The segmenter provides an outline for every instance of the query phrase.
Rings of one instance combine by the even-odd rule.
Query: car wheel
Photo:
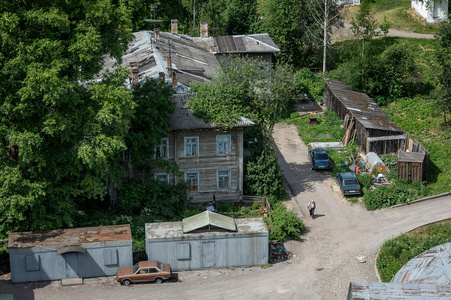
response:
[[[159,284],[163,283],[163,279],[161,278],[157,278],[156,280],[155,278],[155,283]]]
[[[131,281],[127,279],[125,280],[123,280],[122,283],[123,285],[127,286],[131,284]]]

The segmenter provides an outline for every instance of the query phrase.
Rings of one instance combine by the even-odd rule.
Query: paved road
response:
[[[179,282],[169,282],[161,285],[149,284],[141,284],[128,287],[120,286],[112,277],[102,278],[86,279],[83,286],[61,287],[60,282],[23,284],[12,285],[9,281],[0,280],[0,293],[14,292],[21,299],[148,299],[152,297],[161,297],[165,299],[305,299],[345,299],[350,281],[377,281],[374,265],[377,252],[386,239],[429,223],[445,219],[451,218],[451,197],[445,197],[398,208],[369,212],[361,204],[351,205],[338,192],[334,182],[326,172],[312,171],[307,161],[307,149],[297,135],[297,127],[278,124],[275,128],[274,137],[278,147],[280,164],[293,193],[293,199],[287,203],[305,220],[306,232],[299,241],[288,242],[285,247],[295,255],[291,261],[279,263],[265,269],[259,267],[228,270],[216,270],[179,272]],[[313,220],[308,217],[306,206],[310,199],[316,199],[318,219]]]
[[[434,39],[434,35],[432,34],[423,34],[411,32],[397,30],[395,29],[389,29],[387,36],[396,37],[414,38],[427,39]],[[341,40],[348,39],[354,35],[350,29],[351,25],[348,23],[344,23],[344,27],[342,28],[335,28],[333,31],[332,36],[332,40],[338,41]],[[383,33],[380,34],[383,35]]]

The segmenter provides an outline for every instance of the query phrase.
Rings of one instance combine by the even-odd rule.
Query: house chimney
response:
[[[178,32],[178,20],[176,19],[171,19],[171,32],[172,34],[176,34],[177,36]]]
[[[137,62],[130,62],[129,64],[129,68],[131,72],[130,83],[132,85],[137,85],[139,82],[139,67]]]
[[[165,80],[165,73],[163,72],[159,72],[159,76],[160,84],[164,84]]]
[[[178,85],[177,78],[177,73],[174,71],[172,71],[172,87],[176,92],[177,90]]]
[[[167,57],[166,62],[166,68],[167,70],[171,70],[172,68],[171,57],[169,57],[171,56]]]
[[[209,37],[208,36],[208,20],[200,20],[200,37],[203,38]]]
[[[154,35],[155,41],[160,41],[160,30],[159,28],[155,28]]]

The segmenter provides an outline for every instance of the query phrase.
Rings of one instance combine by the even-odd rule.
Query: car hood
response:
[[[118,268],[117,273],[118,276],[124,276],[133,274],[133,267],[131,266],[127,267],[124,267]]]

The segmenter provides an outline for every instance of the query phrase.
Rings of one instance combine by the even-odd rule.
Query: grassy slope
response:
[[[379,24],[383,22],[385,16],[388,18],[386,19],[394,25],[391,28],[404,31],[410,31],[418,33],[427,33],[434,34],[437,29],[437,25],[431,25],[426,23],[411,7],[411,0],[375,0],[371,5],[375,18]],[[358,6],[352,6],[343,8],[344,18],[345,23],[349,23],[358,11]]]

